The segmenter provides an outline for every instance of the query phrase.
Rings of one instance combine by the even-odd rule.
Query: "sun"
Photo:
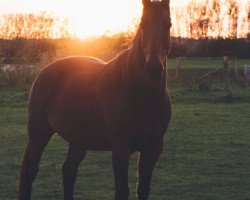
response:
[[[69,23],[70,32],[74,34],[77,37],[84,38],[89,36],[100,35],[109,32],[113,33],[122,31],[126,31],[129,26],[130,26],[132,21],[140,17],[141,11],[141,1],[129,0],[124,1],[112,0],[107,0],[103,1],[97,0],[83,0],[78,5],[78,1],[75,1],[75,3],[69,5],[65,3],[56,9],[56,13],[63,17],[65,17],[68,19]]]
[[[81,3],[82,6],[80,6],[76,3],[75,5],[71,5],[71,12],[66,12],[62,8],[61,13],[65,15],[70,22],[71,28],[76,37],[84,38],[89,36],[120,32],[125,31],[130,27],[132,23],[140,18],[142,10],[142,0],[107,0],[103,1],[97,0],[82,0]],[[188,1],[184,0],[177,1],[170,1],[172,6],[178,6]],[[60,12],[60,10],[57,11]]]
[[[142,11],[142,0],[107,0],[103,1],[97,0],[82,0],[81,6],[76,5],[71,7],[71,12],[65,13],[66,12],[61,13],[65,15],[70,22],[73,31],[76,37],[82,38],[95,35],[100,35],[109,33],[113,33],[125,31],[130,27],[132,23],[140,18]],[[185,0],[181,0],[177,1],[171,1],[171,5],[178,6],[186,2]]]

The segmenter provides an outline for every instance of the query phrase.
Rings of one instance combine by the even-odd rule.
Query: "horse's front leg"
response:
[[[128,200],[129,195],[128,180],[128,168],[130,152],[128,147],[127,147],[123,145],[117,144],[113,146],[112,158],[113,168],[115,179],[115,200]]]
[[[163,145],[163,137],[158,143],[154,144],[152,148],[146,149],[145,150],[140,152],[138,160],[138,177],[137,190],[138,200],[147,200],[149,196],[150,190],[150,186],[153,169],[156,163],[157,162],[162,151]]]

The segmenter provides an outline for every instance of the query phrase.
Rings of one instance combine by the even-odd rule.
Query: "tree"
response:
[[[250,7],[250,1],[244,3],[240,0],[204,0],[197,3],[197,0],[192,0],[186,7],[178,8],[172,8],[171,13],[173,21],[173,25],[172,32],[173,36],[187,36],[193,38],[218,38],[222,37],[233,38],[246,37],[248,32],[250,32]]]
[[[68,28],[68,22],[65,18],[61,20],[54,15],[50,13],[46,12],[41,12],[37,14],[29,13],[31,14],[9,14],[3,16],[0,25],[0,38],[5,39],[10,39],[21,38],[32,39],[55,38],[69,37],[70,35]]]
[[[221,13],[221,6],[219,2],[219,0],[212,0],[212,11],[211,16],[210,16],[212,20],[210,24],[210,29],[212,33],[212,36],[215,37],[216,37],[220,38],[222,33],[222,25],[220,17]]]
[[[249,42],[250,40],[250,0],[249,2],[248,6],[249,4],[248,9],[248,33],[247,36]]]
[[[239,12],[239,8],[238,3],[234,0],[230,0],[228,1],[229,7],[228,7],[229,23],[229,38],[235,38],[233,39],[237,38],[238,34],[238,22]]]

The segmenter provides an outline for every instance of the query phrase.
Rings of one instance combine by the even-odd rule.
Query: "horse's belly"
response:
[[[111,150],[111,142],[107,134],[106,133],[104,124],[101,120],[93,119],[93,121],[87,120],[86,121],[83,117],[81,118],[74,118],[74,120],[67,119],[63,120],[61,125],[57,127],[56,128],[57,133],[63,138],[70,143],[76,143],[82,145],[86,148],[90,150]]]
[[[94,95],[89,95],[89,97],[85,96],[74,96],[73,94],[71,98],[61,97],[64,99],[62,104],[53,105],[53,110],[51,107],[49,114],[49,120],[52,127],[58,134],[66,140],[71,143],[78,143],[83,144],[92,148],[96,145],[99,146],[106,146],[110,143],[107,135],[105,129],[105,125],[99,105],[97,99]]]

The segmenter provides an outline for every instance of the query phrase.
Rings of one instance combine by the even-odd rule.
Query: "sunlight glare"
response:
[[[98,35],[104,34],[108,32],[113,33],[121,31],[126,31],[131,24],[133,20],[140,17],[141,11],[141,1],[129,0],[123,1],[125,0],[107,0],[103,1],[97,0],[70,0],[64,0],[59,2],[59,0],[56,0],[48,2],[47,7],[45,2],[41,3],[39,7],[38,6],[35,8],[42,8],[48,11],[53,12],[62,17],[66,17],[69,21],[70,28],[70,32],[74,34],[77,37],[84,38],[89,36]]]
[[[91,35],[98,35],[103,34],[107,32],[112,32],[125,31],[130,25],[132,20],[140,15],[140,3],[134,3],[134,7],[131,7],[131,0],[124,1],[110,0],[102,1],[96,0],[86,1],[85,6],[76,7],[74,8],[75,12],[67,13],[67,17],[71,22],[72,26],[76,28],[74,31],[77,37],[85,37]]]

